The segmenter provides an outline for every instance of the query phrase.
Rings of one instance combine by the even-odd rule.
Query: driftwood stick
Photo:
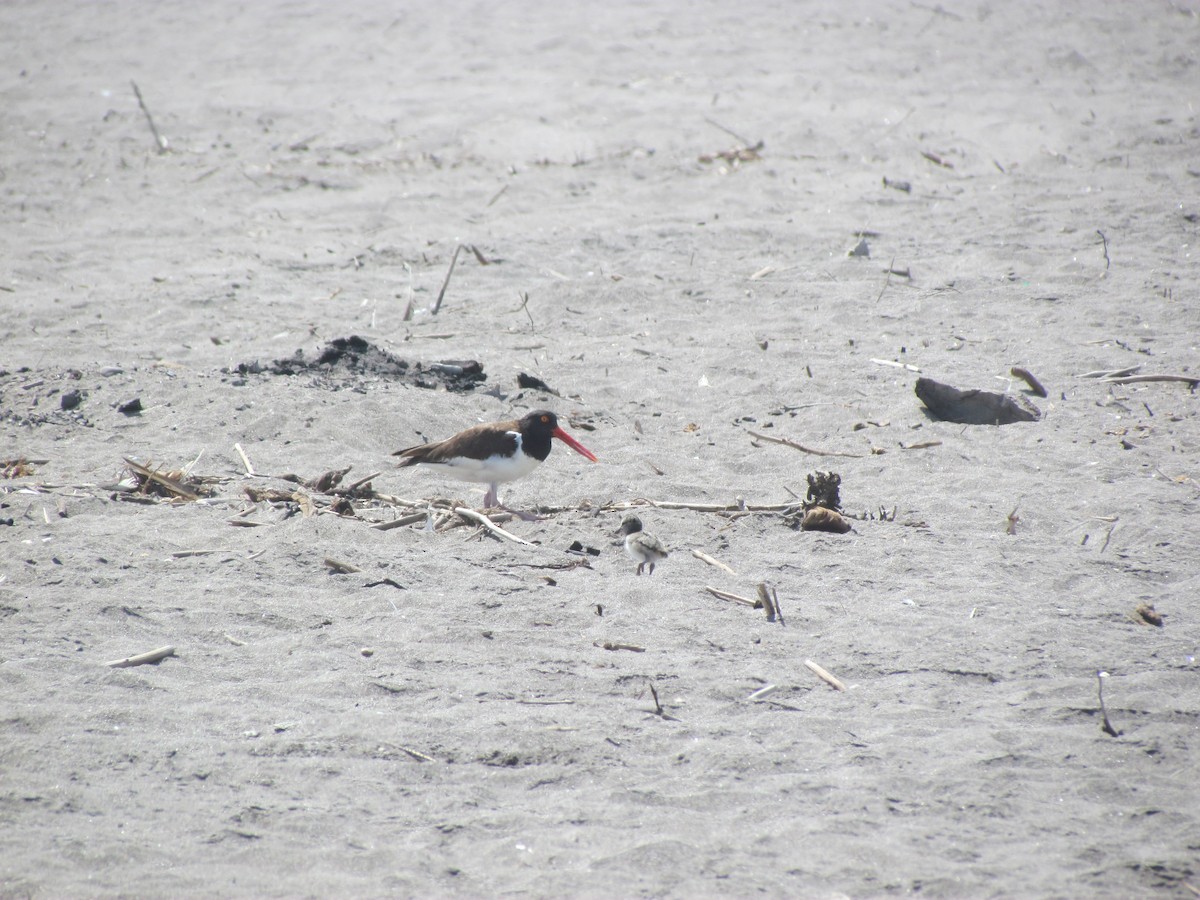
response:
[[[1026,368],[1014,366],[1009,370],[1012,376],[1020,378],[1026,382],[1026,383],[1035,394],[1043,398],[1048,397],[1047,391],[1037,378]]]
[[[385,531],[418,523],[428,519],[428,514],[424,512],[419,512],[407,515],[395,520],[372,523],[369,527],[376,530]]]
[[[456,248],[432,310],[431,314],[436,315],[439,311],[441,306],[453,272],[456,266],[457,260],[464,245],[459,244]]]
[[[781,444],[809,454],[821,456],[826,456],[856,458],[862,458],[862,454],[856,454],[832,451],[824,451],[810,448],[785,438],[778,438],[764,435],[760,433],[749,430],[746,432],[755,438],[774,443]]]
[[[175,646],[165,646],[151,651],[117,660],[111,661],[105,664],[109,667],[120,668],[138,666],[148,664],[155,664],[168,657],[175,655]]]
[[[728,566],[706,553],[697,549],[693,549],[692,553],[694,557],[708,564],[721,569],[732,575],[738,574]]]
[[[1123,384],[1153,382],[1184,382],[1194,387],[1200,383],[1200,377],[1166,374],[1147,374],[1143,375],[1129,375],[1105,378],[1102,383],[1110,383]]]
[[[146,118],[153,135],[157,151],[160,155],[166,153],[168,149],[168,143],[160,134],[156,126],[149,110],[136,83],[131,80],[131,85],[139,105]]]
[[[235,442],[234,446],[241,458],[244,464],[247,476],[254,476],[257,474],[247,455],[240,444]]]
[[[1139,364],[1122,369],[1114,370],[1096,370],[1088,372],[1075,376],[1081,378],[1097,378],[1110,379],[1130,375],[1138,371],[1141,367]]]
[[[464,507],[455,507],[454,512],[461,517],[472,521],[483,526],[498,536],[520,544],[534,546],[532,542],[518,536],[501,528],[485,515]]]
[[[846,691],[846,685],[822,667],[811,660],[806,659],[804,665],[808,668],[821,679],[838,691]]]
[[[760,605],[758,601],[725,591],[709,586],[705,586],[705,590],[716,597],[722,599],[745,605],[752,608],[758,608]]]
[[[330,569],[333,574],[351,574],[358,573],[362,571],[359,567],[353,565],[330,557],[325,557],[323,561],[324,565]]]
[[[904,369],[908,371],[917,372],[921,371],[919,367],[913,365],[884,359],[873,358],[869,361],[876,364]]]
[[[610,651],[618,651],[623,650],[640,653],[645,652],[646,648],[636,645],[615,642],[603,641],[604,642],[596,641],[592,645]]]

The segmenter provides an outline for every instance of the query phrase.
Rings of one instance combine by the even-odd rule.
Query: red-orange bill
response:
[[[577,452],[593,462],[598,462],[597,457],[589,450],[571,436],[560,427],[557,427],[552,433],[553,437],[557,438],[565,443]]]

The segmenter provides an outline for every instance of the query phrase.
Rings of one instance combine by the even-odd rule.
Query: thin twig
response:
[[[825,451],[809,448],[798,443],[785,438],[778,438],[764,435],[747,429],[747,433],[756,438],[770,442],[784,445],[800,451],[814,455],[823,456],[858,458],[862,458],[862,455],[856,454],[832,451]]]
[[[876,304],[879,302],[890,283],[890,279],[892,274],[892,269],[895,257],[893,256],[888,268],[885,283],[876,298]]]
[[[721,569],[732,575],[738,574],[728,566],[706,553],[697,549],[693,549],[692,553],[695,558],[699,559],[708,564]]]
[[[742,146],[748,148],[750,147],[750,142],[743,137],[727,127],[705,116],[705,121],[709,124],[723,131],[739,141]]]
[[[1133,375],[1105,378],[1104,383],[1124,384],[1154,382],[1180,382],[1187,383],[1194,387],[1200,383],[1200,377],[1182,375],[1160,374],[1146,374],[1144,375]]]
[[[148,652],[105,663],[109,667],[120,668],[159,663],[162,659],[175,655],[175,648],[171,646],[166,646]]]
[[[1105,267],[1106,273],[1110,268],[1111,261],[1108,250],[1108,240],[1104,233],[1097,228],[1096,232],[1100,237],[1103,243],[1103,251],[1105,262]]]
[[[139,105],[145,116],[153,135],[158,154],[165,154],[168,150],[168,142],[160,134],[156,126],[149,110],[136,83],[131,80],[131,84]]]
[[[758,601],[725,591],[709,586],[705,586],[706,591],[718,598],[745,605],[751,608],[756,608],[760,605]]]
[[[450,279],[455,268],[459,255],[465,245],[459,244],[455,250],[450,264],[435,303],[430,314],[434,315],[438,314],[444,298]]]
[[[453,511],[461,517],[475,522],[483,526],[496,535],[520,544],[535,546],[532,542],[511,533],[501,528],[485,515],[464,507],[455,507]]]

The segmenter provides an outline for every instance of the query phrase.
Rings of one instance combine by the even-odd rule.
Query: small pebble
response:
[[[374,652],[373,648],[365,647],[360,650],[361,655],[364,657],[369,657],[373,656]]]

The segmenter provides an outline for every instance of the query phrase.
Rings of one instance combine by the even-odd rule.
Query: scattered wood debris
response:
[[[144,465],[127,457],[123,459],[132,474],[132,485],[125,489],[126,482],[122,481],[118,488],[143,497],[153,496],[172,500],[195,501],[204,496],[211,496],[214,492],[210,484],[220,479],[195,477],[183,469],[162,472],[151,465]]]
[[[36,474],[35,470],[33,466],[34,461],[23,458],[0,460],[0,478],[7,479],[11,479],[30,476]]]

